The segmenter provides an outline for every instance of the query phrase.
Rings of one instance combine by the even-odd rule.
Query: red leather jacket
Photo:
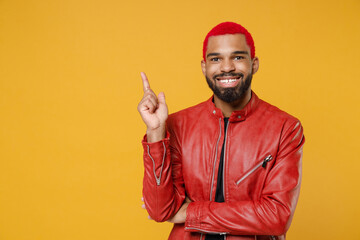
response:
[[[226,240],[241,239],[284,239],[291,222],[297,202],[300,188],[302,149],[304,142],[303,130],[299,121],[295,118],[273,106],[261,100],[253,92],[250,102],[240,111],[233,112],[230,118],[225,137],[224,133],[224,122],[221,110],[215,107],[211,98],[205,102],[170,115],[167,122],[167,135],[164,140],[154,143],[147,143],[145,135],[143,140],[145,173],[143,183],[143,193],[145,205],[150,216],[156,221],[165,221],[174,215],[182,205],[186,195],[192,200],[187,209],[187,215],[185,224],[175,224],[171,233],[169,239],[205,239],[205,234],[212,233],[219,233],[224,234]],[[221,150],[225,140],[223,175],[224,203],[214,202],[217,180],[217,173]]]

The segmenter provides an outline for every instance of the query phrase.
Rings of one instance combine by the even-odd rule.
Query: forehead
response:
[[[208,40],[207,51],[205,52],[209,53],[214,52],[221,53],[239,51],[246,51],[250,54],[250,49],[246,42],[245,36],[242,34],[225,34],[227,35],[210,36]]]

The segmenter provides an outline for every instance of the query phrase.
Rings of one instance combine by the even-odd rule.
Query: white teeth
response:
[[[231,82],[229,83],[234,82],[238,79],[223,79],[225,80],[220,80],[221,83],[228,83]]]

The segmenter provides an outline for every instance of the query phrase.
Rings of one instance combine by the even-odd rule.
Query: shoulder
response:
[[[259,114],[266,119],[267,124],[265,124],[268,130],[273,129],[278,129],[276,130],[280,135],[280,145],[284,145],[285,142],[289,143],[292,142],[297,142],[295,145],[297,146],[304,143],[304,139],[303,126],[298,118],[290,114],[267,102],[260,100],[258,107]]]
[[[298,118],[275,106],[263,100],[259,100],[254,116],[253,121],[262,126],[259,128],[263,131],[264,135],[269,136],[269,139],[277,139],[276,141],[278,144],[280,152],[285,153],[285,151],[291,151],[291,149],[295,149],[302,146],[305,140],[304,135],[303,126]]]
[[[261,115],[265,118],[270,119],[268,120],[274,121],[288,125],[287,124],[293,125],[292,124],[300,123],[299,119],[296,117],[277,107],[261,99],[259,99],[259,103],[257,107],[257,114],[255,115]]]

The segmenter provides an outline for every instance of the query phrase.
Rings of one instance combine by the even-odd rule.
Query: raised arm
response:
[[[181,167],[181,154],[178,145],[173,141],[176,137],[170,137],[170,133],[166,131],[166,121],[168,117],[168,110],[165,101],[165,97],[163,93],[159,93],[158,97],[151,89],[145,73],[141,73],[143,84],[144,95],[138,106],[138,110],[143,120],[147,127],[147,132],[142,142],[144,150],[143,158],[144,162],[143,196],[146,209],[153,220],[160,222],[170,219],[178,210],[181,206],[185,198],[185,193]]]

